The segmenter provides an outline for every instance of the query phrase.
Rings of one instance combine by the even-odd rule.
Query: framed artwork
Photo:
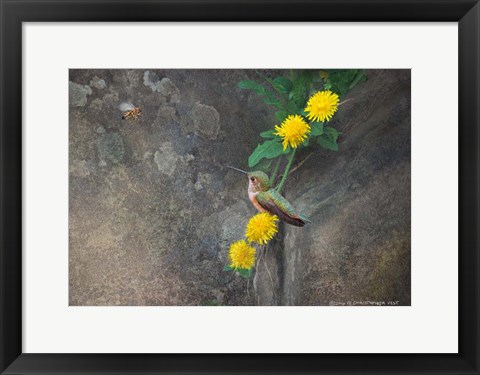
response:
[[[78,2],[2,2],[1,181],[1,373],[314,373],[479,373],[478,290],[479,285],[478,216],[479,39],[480,7],[477,1],[387,2],[211,2]]]

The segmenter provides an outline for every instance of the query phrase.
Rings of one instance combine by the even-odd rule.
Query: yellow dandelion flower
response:
[[[308,137],[309,132],[310,134],[311,128],[300,115],[289,115],[280,126],[275,126],[275,134],[279,136],[283,139],[283,149],[286,150],[289,145],[293,148],[295,148],[302,144]]]
[[[313,95],[308,101],[305,110],[308,119],[314,121],[322,121],[320,122],[330,121],[334,114],[338,110],[339,96],[329,90],[326,91],[320,91]]]
[[[241,240],[234,243],[230,245],[229,253],[230,267],[234,269],[244,269],[249,270],[254,266],[255,260],[255,256],[256,252],[255,248],[247,244],[245,240]]]
[[[278,217],[267,212],[262,212],[252,217],[249,221],[246,228],[246,236],[249,242],[255,242],[261,244],[267,244],[274,236],[278,231],[277,225]]]

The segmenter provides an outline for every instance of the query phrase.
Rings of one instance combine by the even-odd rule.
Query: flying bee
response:
[[[130,103],[124,103],[120,104],[119,108],[123,113],[122,120],[131,118],[136,119],[140,116],[142,112],[140,108],[136,107]]]

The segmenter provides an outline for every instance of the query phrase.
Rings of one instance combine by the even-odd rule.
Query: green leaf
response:
[[[259,133],[260,137],[265,138],[274,138],[277,136],[275,135],[274,134],[275,130],[273,129],[269,130]]]
[[[238,83],[238,87],[242,89],[248,89],[252,90],[258,94],[263,96],[266,91],[266,88],[262,85],[254,81],[248,80],[243,80],[245,81],[241,81]]]
[[[280,100],[276,98],[273,94],[267,91],[266,91],[264,95],[263,99],[266,104],[272,105],[279,109],[283,108],[283,106]]]
[[[276,78],[272,81],[272,85],[280,92],[284,94],[288,94],[292,89],[293,85],[291,81],[287,78],[281,76]]]
[[[283,110],[275,112],[275,115],[277,119],[280,123],[282,123],[288,115],[288,112]]]
[[[287,109],[288,113],[293,114],[291,113],[296,113],[303,108],[302,107],[302,106],[297,105],[296,101],[292,99],[288,101],[287,105]]]
[[[261,96],[266,104],[272,105],[279,109],[283,109],[283,106],[281,102],[274,94],[274,93],[268,90],[261,84],[257,82],[250,80],[245,80],[238,83],[238,87],[242,89],[248,89],[253,91],[257,94]]]
[[[325,87],[342,96],[348,92],[352,88],[356,85],[363,80],[365,80],[365,76],[363,70],[359,69],[334,69],[332,70],[327,70],[328,74],[327,84],[326,83]],[[326,87],[329,83],[330,87]]]
[[[255,170],[259,170],[262,171],[268,175],[270,172],[272,163],[274,159],[263,159],[255,166]]]
[[[235,271],[239,273],[242,277],[247,278],[251,277],[252,273],[252,269],[246,269],[234,268],[229,265],[228,265],[224,267],[224,271]]]
[[[357,74],[357,75],[351,84],[350,83],[349,90],[350,90],[354,87],[359,83],[365,81],[366,81],[366,75],[365,75],[363,70],[360,70]]]
[[[296,106],[297,106],[296,110],[303,108],[307,100],[307,97],[311,87],[313,79],[313,75],[312,71],[308,70],[301,70],[297,75],[293,82],[292,90],[289,95],[289,99],[295,102]]]
[[[324,132],[324,124],[321,122],[313,122],[311,125],[311,136],[319,136],[323,134]]]
[[[325,81],[323,77],[325,76],[324,73],[326,73],[326,72],[322,70],[319,70],[313,75],[312,82],[317,83],[322,83]]]
[[[306,118],[307,114],[302,107],[301,109],[299,109],[296,113]]]
[[[327,134],[323,134],[317,138],[319,144],[323,147],[330,150],[334,151],[338,151],[338,145],[336,140],[331,137],[331,135]]]
[[[277,140],[270,140],[258,145],[248,159],[248,164],[250,168],[256,165],[264,158],[275,158],[283,153],[283,147],[281,143]]]
[[[325,133],[327,134],[336,141],[341,133],[336,130],[336,129],[332,127],[326,126],[325,129]]]
[[[241,269],[239,268],[235,270],[243,277],[246,278],[250,278],[252,275],[252,269]]]

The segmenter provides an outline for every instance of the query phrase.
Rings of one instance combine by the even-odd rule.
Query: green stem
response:
[[[292,164],[296,150],[296,148],[294,148],[292,153],[290,154],[287,166],[283,175],[280,183],[277,188],[276,188],[278,192],[280,192],[283,186],[288,174]]]
[[[277,161],[272,174],[270,178],[270,185],[273,186],[281,161],[282,156],[280,156]]]

